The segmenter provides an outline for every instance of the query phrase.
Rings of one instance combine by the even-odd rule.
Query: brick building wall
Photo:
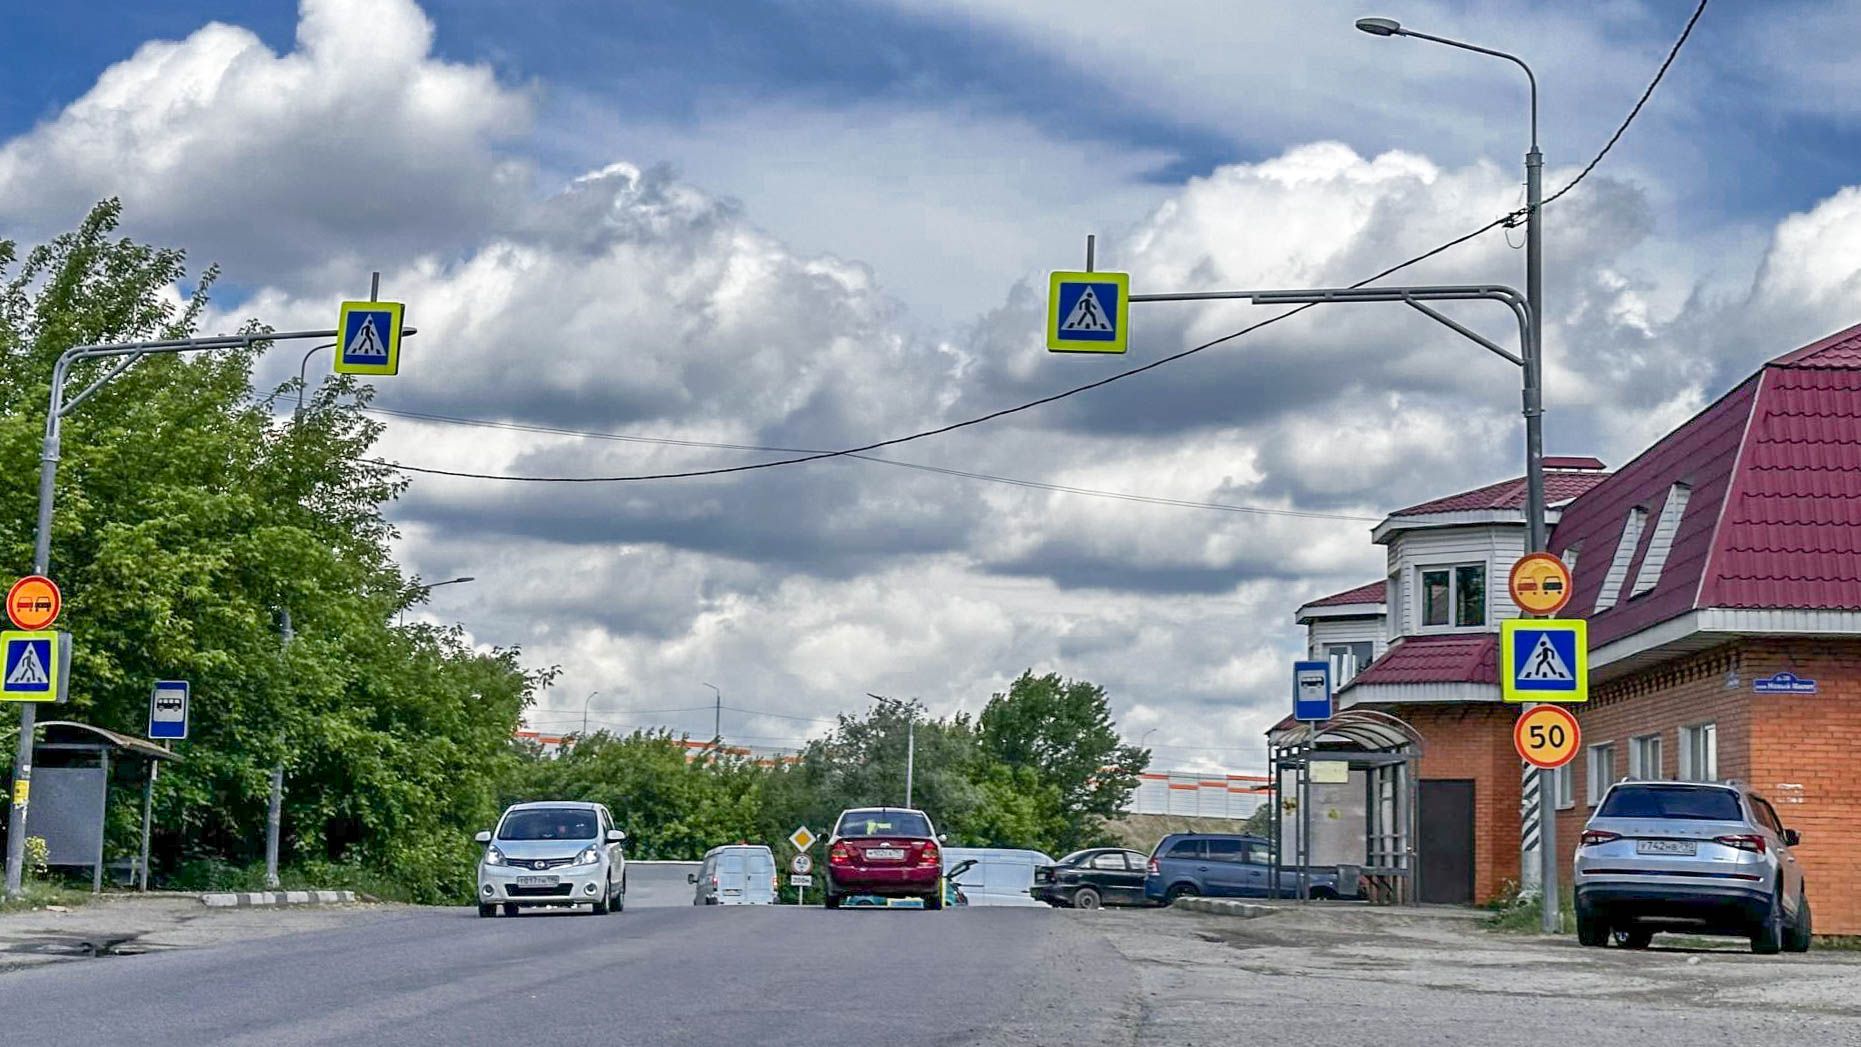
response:
[[[1472,780],[1474,784],[1474,897],[1477,904],[1489,901],[1518,879],[1521,789],[1520,764],[1511,736],[1517,707],[1488,704],[1461,703],[1438,705],[1397,705],[1388,710],[1414,727],[1425,740],[1418,773],[1421,780],[1442,779]]]
[[[1572,764],[1574,806],[1559,813],[1557,848],[1568,856],[1589,814],[1589,748],[1600,743],[1615,743],[1615,777],[1627,775],[1630,738],[1655,733],[1661,737],[1661,777],[1680,776],[1681,728],[1711,722],[1717,727],[1717,777],[1746,782],[1773,803],[1785,825],[1803,833],[1803,843],[1795,852],[1804,869],[1820,933],[1861,934],[1861,870],[1852,859],[1854,845],[1861,840],[1861,782],[1850,768],[1854,740],[1861,739],[1861,638],[1740,640],[1596,686],[1589,704],[1574,707],[1583,733],[1583,750]],[[1785,669],[1818,682],[1818,695],[1763,695],[1753,691],[1753,681]]]

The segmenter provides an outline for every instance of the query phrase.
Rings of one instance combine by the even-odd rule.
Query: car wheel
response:
[[[497,911],[497,906],[494,904],[479,904],[477,907],[478,916],[482,918],[487,918],[495,916]]]
[[[1072,904],[1075,909],[1094,910],[1101,908],[1102,900],[1097,890],[1090,887],[1082,887],[1073,895]]]
[[[626,882],[623,880],[620,891],[615,897],[611,906],[611,912],[618,914],[624,911],[624,901],[626,889]]]
[[[836,910],[841,908],[841,897],[831,893],[827,893],[824,897],[824,908]]]
[[[1783,944],[1783,950],[1794,953],[1803,953],[1809,950],[1813,933],[1811,910],[1805,893],[1799,893],[1799,901],[1796,919],[1791,924],[1786,934]]]
[[[1784,935],[1784,923],[1781,899],[1781,888],[1774,890],[1768,912],[1761,923],[1750,934],[1751,950],[1754,954],[1772,955],[1782,951]]]
[[[1165,906],[1172,904],[1177,900],[1184,897],[1195,897],[1198,893],[1194,886],[1186,883],[1178,883],[1170,887],[1166,893],[1164,901]]]
[[[503,904],[503,911],[505,916],[517,916],[519,913],[519,906],[515,903],[507,902]]]
[[[1328,887],[1316,887],[1309,892],[1312,899],[1319,900],[1336,900],[1338,896],[1335,890]]]
[[[1605,919],[1579,904],[1576,911],[1577,934],[1580,945],[1587,947],[1603,947],[1608,943],[1610,936],[1609,924]]]
[[[608,895],[604,894],[601,898],[591,903],[591,914],[596,916],[607,915],[610,910],[610,900]]]
[[[1613,930],[1613,937],[1618,947],[1633,949],[1646,949],[1650,944],[1654,933],[1651,929],[1632,926]]]

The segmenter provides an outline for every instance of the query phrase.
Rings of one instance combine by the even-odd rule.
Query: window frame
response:
[[[1113,851],[1107,851],[1094,856],[1086,867],[1096,871],[1129,871],[1128,860],[1121,852]],[[1116,862],[1116,865],[1103,865],[1099,863],[1109,861]]]
[[[1421,564],[1414,567],[1418,633],[1446,633],[1487,629],[1489,625],[1491,572],[1485,560]],[[1478,570],[1480,579],[1479,617],[1477,622],[1463,622],[1461,614],[1462,572]],[[1445,600],[1446,623],[1430,624],[1429,617],[1427,576],[1438,573],[1447,578]]]
[[[1567,763],[1553,771],[1554,804],[1556,810],[1569,810],[1575,808],[1574,769],[1571,763]]]
[[[1616,744],[1613,740],[1589,745],[1586,750],[1586,800],[1589,807],[1598,807],[1608,789],[1614,782],[1614,759]],[[1605,754],[1608,756],[1609,767],[1607,775],[1599,774],[1598,757]]]
[[[1705,721],[1682,726],[1679,730],[1680,749],[1678,769],[1681,780],[1706,782],[1718,780],[1717,751],[1717,721]],[[1705,768],[1698,767],[1697,755],[1707,755],[1711,766]],[[1709,753],[1696,754],[1696,750],[1705,748],[1698,743],[1703,739],[1710,739]]]
[[[1246,841],[1212,838],[1203,841],[1207,861],[1212,863],[1233,864],[1245,864]],[[1235,849],[1230,852],[1225,851],[1217,854],[1216,845],[1231,846]]]
[[[1628,776],[1637,779],[1659,779],[1663,777],[1662,771],[1663,753],[1662,736],[1660,732],[1633,736],[1629,739],[1628,758]],[[1645,751],[1652,748],[1653,768],[1648,767]]]

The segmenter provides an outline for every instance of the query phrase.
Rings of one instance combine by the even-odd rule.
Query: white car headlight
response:
[[[572,863],[576,866],[592,865],[599,862],[599,850],[593,846],[589,846],[577,855]]]
[[[506,858],[494,844],[493,846],[488,846],[483,860],[484,864],[491,866],[500,866],[506,864]]]

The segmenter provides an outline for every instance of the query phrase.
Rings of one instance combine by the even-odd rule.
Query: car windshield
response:
[[[499,830],[498,839],[512,841],[588,840],[596,837],[596,817],[593,811],[567,808],[557,809],[542,808],[513,811],[507,814]]]
[[[1655,818],[1722,821],[1739,821],[1743,818],[1736,794],[1724,789],[1681,786],[1625,785],[1611,790],[1598,812],[1598,817],[1631,818]]]
[[[923,814],[914,811],[876,810],[851,810],[842,815],[835,835],[842,837],[873,837],[882,836],[929,837],[931,832],[928,820]]]

